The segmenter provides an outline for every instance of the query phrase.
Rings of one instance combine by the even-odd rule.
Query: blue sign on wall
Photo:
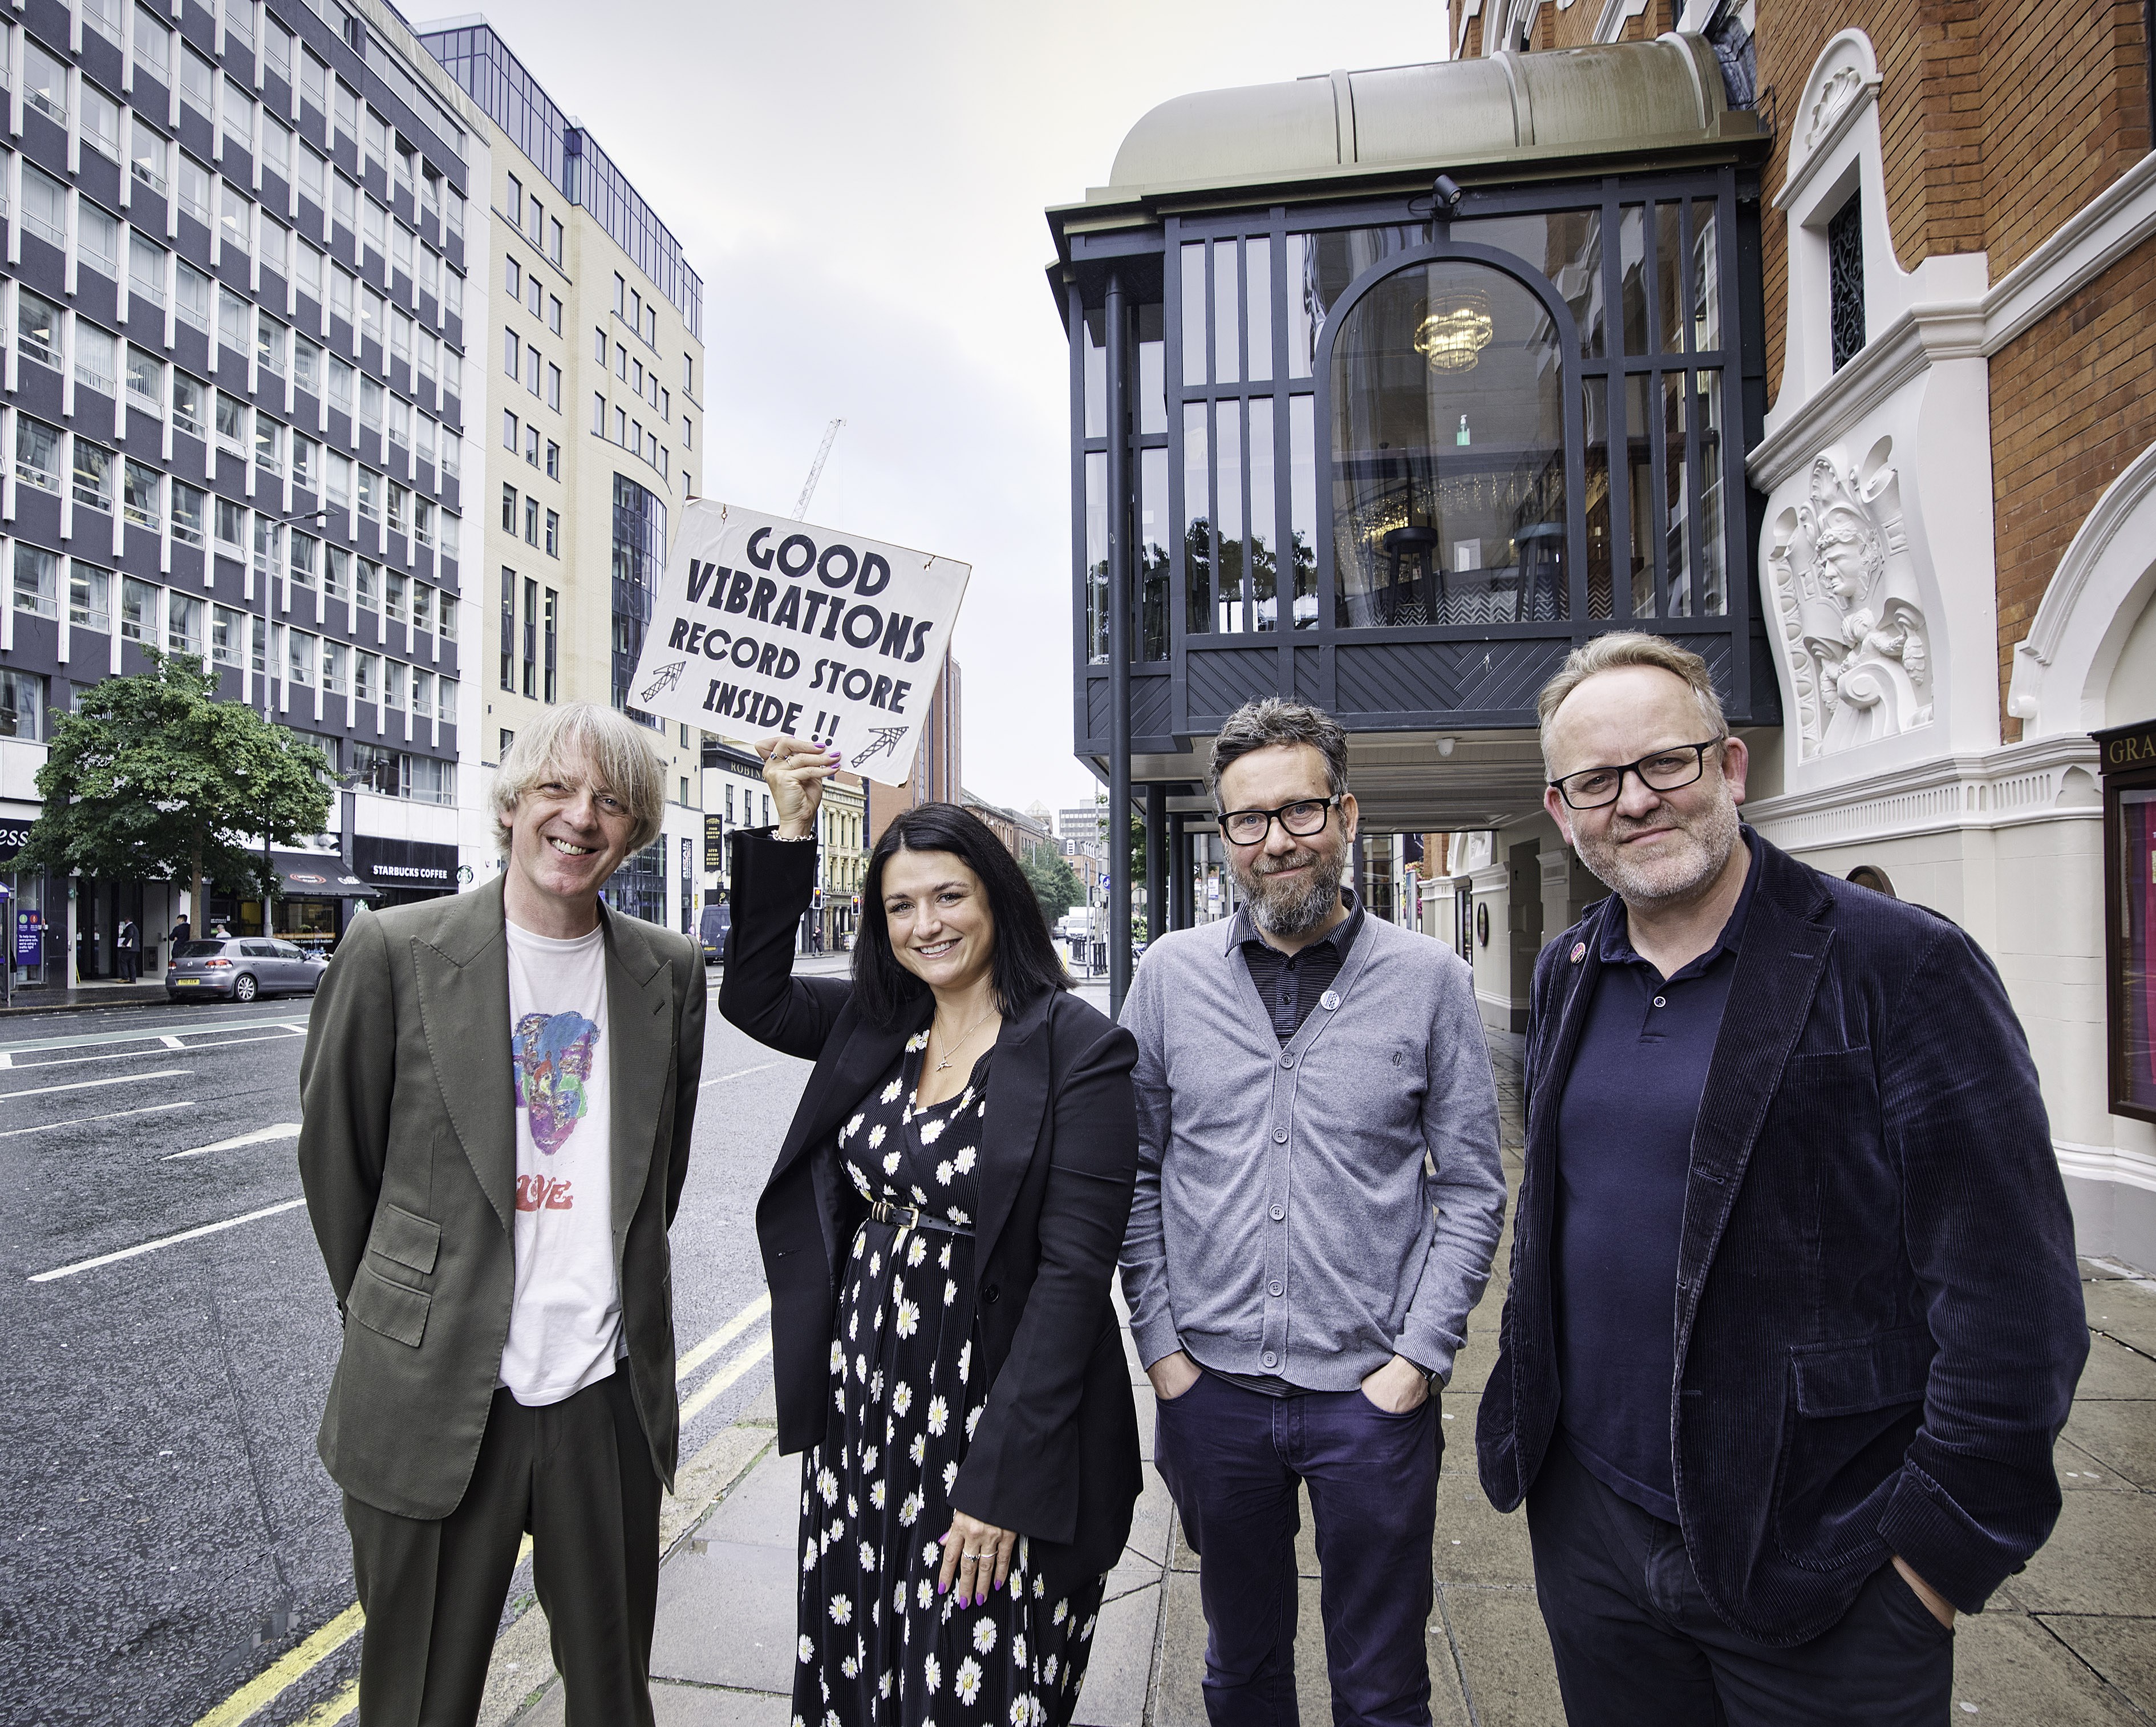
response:
[[[15,964],[19,968],[38,969],[42,965],[43,917],[40,911],[33,909],[18,909],[15,917]]]

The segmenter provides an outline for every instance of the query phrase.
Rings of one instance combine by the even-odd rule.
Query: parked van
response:
[[[708,966],[722,962],[731,926],[731,911],[729,904],[705,905],[701,915],[700,943],[704,962]]]

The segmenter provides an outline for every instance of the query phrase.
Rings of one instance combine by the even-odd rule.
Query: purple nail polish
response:
[[[939,1582],[938,1588],[938,1595],[947,1593],[949,1586],[947,1582]]]

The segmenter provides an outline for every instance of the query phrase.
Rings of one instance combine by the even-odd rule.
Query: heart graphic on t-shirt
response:
[[[573,1010],[554,1015],[528,1013],[520,1019],[512,1035],[512,1058],[516,1076],[517,1106],[526,1110],[533,1141],[544,1154],[553,1154],[566,1143],[589,1108],[585,1081],[590,1073],[600,1031],[597,1024]]]

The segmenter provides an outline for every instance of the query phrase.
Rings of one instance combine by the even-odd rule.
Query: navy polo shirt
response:
[[[1632,948],[1624,917],[1610,917],[1599,946],[1600,970],[1558,1106],[1554,1228],[1554,1286],[1561,1430],[1583,1465],[1615,1493],[1668,1522],[1679,1521],[1671,1453],[1676,1282],[1693,1131],[1758,871],[1755,861],[1716,944],[1666,979]]]

